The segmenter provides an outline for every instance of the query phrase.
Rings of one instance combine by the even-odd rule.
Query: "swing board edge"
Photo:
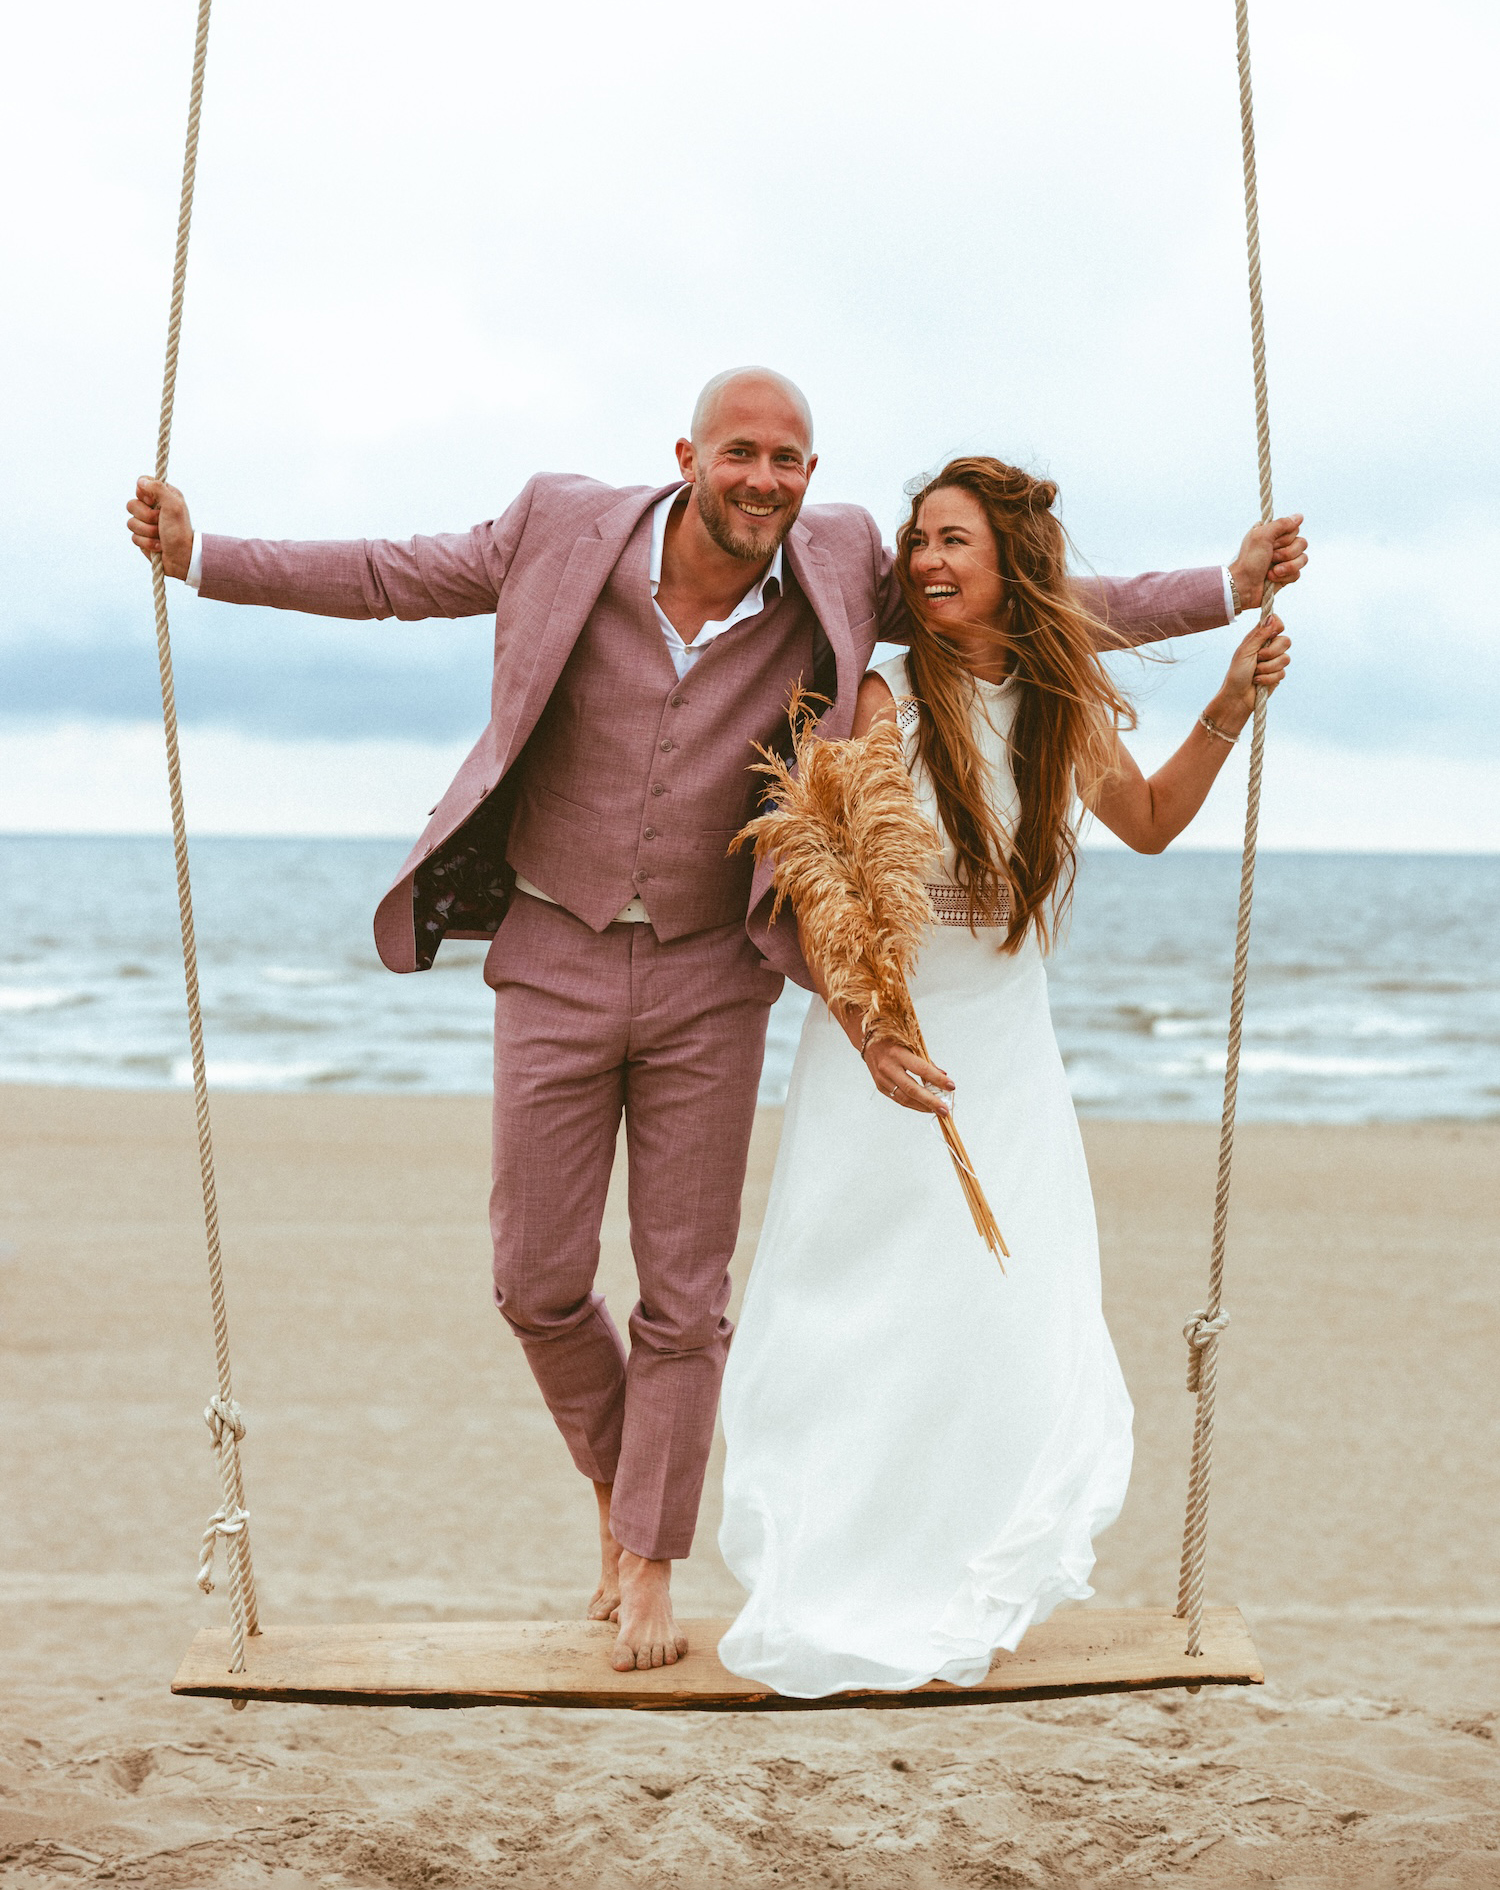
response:
[[[291,1703],[457,1709],[493,1706],[712,1712],[919,1708],[1017,1702],[1113,1692],[1262,1684],[1265,1675],[1242,1615],[1234,1607],[1205,1610],[1202,1655],[1191,1660],[1183,1651],[1187,1627],[1168,1610],[1071,1609],[1030,1630],[1016,1654],[998,1654],[984,1683],[968,1688],[937,1681],[906,1692],[860,1689],[814,1699],[791,1698],[727,1672],[715,1652],[729,1620],[685,1620],[691,1652],[674,1667],[616,1674],[607,1664],[614,1629],[601,1622],[523,1622],[354,1624],[268,1628],[248,1643],[246,1672],[229,1673],[229,1630],[203,1628],[195,1637],[170,1688],[175,1695]]]

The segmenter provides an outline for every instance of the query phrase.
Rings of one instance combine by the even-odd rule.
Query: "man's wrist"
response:
[[[1239,559],[1225,567],[1226,580],[1232,591],[1237,614],[1260,609],[1264,588],[1264,576],[1257,577],[1248,571]]]

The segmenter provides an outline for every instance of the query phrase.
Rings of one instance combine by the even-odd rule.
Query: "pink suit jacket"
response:
[[[417,970],[412,900],[414,876],[489,800],[518,759],[610,573],[642,516],[673,486],[614,488],[581,476],[538,474],[502,515],[465,533],[394,541],[269,542],[204,535],[200,596],[351,619],[459,617],[496,613],[491,716],[377,909],[374,927],[379,957],[393,971]],[[806,506],[785,542],[785,558],[817,618],[837,666],[834,699],[820,725],[831,739],[849,735],[859,685],[876,641],[908,641],[908,620],[888,550],[872,517],[859,506]],[[1118,579],[1078,579],[1079,593],[1123,646],[1221,626],[1226,620],[1220,571],[1209,568]],[[763,868],[756,875],[747,917],[751,936],[775,968],[809,984],[792,926],[768,926],[770,878]]]

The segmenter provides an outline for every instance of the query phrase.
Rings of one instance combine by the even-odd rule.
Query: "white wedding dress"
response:
[[[727,1452],[720,1548],[749,1597],[718,1650],[729,1670],[798,1698],[851,1688],[909,1689],[935,1678],[978,1685],[998,1648],[1011,1649],[1061,1601],[1088,1598],[1094,1538],[1120,1511],[1132,1461],[1132,1410],[1102,1313],[1096,1226],[1083,1148],[1050,1017],[1043,958],[1033,936],[1016,954],[1000,954],[997,930],[934,923],[911,985],[931,1057],[956,1080],[955,1116],[1011,1253],[1004,1273],[975,1230],[936,1122],[877,1096],[858,1055],[819,1001],[809,1010],[795,1062],[767,1213],[722,1389]],[[1002,815],[1015,809],[1006,738],[1015,705],[1012,686],[977,683],[974,715]],[[915,757],[915,708],[901,715],[917,793],[936,825],[936,801]],[[904,658],[879,666],[899,703],[908,695]]]

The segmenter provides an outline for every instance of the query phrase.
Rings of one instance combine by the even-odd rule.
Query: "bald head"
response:
[[[795,384],[769,368],[745,367],[718,374],[705,386],[694,408],[691,437],[675,442],[680,475],[692,488],[694,501],[683,510],[683,530],[675,539],[669,524],[664,556],[683,569],[697,562],[708,575],[709,587],[740,584],[744,576],[722,562],[765,567],[795,522],[817,462],[812,449],[812,421],[807,401]]]
[[[813,449],[813,421],[806,395],[787,377],[766,367],[749,366],[723,371],[709,380],[698,396],[692,415],[691,440],[700,451],[714,442],[726,431],[738,428],[747,408],[755,410],[774,425],[791,430],[798,438],[806,455]]]

